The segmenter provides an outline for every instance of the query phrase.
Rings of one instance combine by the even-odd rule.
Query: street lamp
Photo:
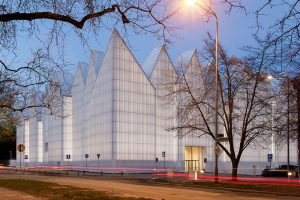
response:
[[[185,1],[189,6],[196,5],[210,14],[215,17],[216,22],[216,26],[215,45],[215,133],[214,137],[215,143],[215,151],[217,151],[218,148],[219,150],[217,137],[218,135],[218,97],[218,81],[219,77],[218,68],[218,34],[219,30],[218,21],[218,17],[215,11],[213,11],[211,7],[204,2],[203,1],[204,6],[197,1],[199,0],[185,0]],[[219,153],[215,152],[215,181],[219,180],[218,179],[218,154]]]
[[[281,76],[287,80],[287,170],[289,170],[290,166],[290,80],[291,82],[289,75],[285,73]],[[274,78],[270,75],[268,75],[267,79],[271,80]]]

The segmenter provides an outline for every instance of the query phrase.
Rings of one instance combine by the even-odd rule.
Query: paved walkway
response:
[[[30,195],[15,191],[14,190],[10,190],[3,188],[0,187],[0,200],[37,200],[39,199]]]

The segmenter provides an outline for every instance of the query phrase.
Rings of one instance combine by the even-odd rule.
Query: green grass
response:
[[[5,188],[22,192],[29,194],[33,196],[53,200],[63,199],[66,200],[105,200],[146,200],[146,198],[122,197],[115,196],[111,194],[104,192],[97,191],[70,186],[61,185],[54,183],[30,180],[16,179],[9,179],[7,180],[0,180],[0,186]]]

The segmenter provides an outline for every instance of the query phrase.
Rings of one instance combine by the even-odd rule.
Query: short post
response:
[[[67,163],[67,171],[69,168],[69,160],[71,156],[72,155],[68,154],[66,155]],[[68,176],[68,173],[67,174]]]
[[[20,152],[20,171],[21,169],[21,158],[22,152]]]
[[[273,154],[269,154],[267,155],[268,161],[270,164],[270,170],[271,168],[271,163],[273,159]]]
[[[85,171],[87,171],[87,159],[89,158],[89,154],[85,154],[86,162],[86,166]]]
[[[158,166],[158,158],[155,158],[156,168],[156,172],[157,174]]]
[[[97,159],[98,157],[97,163],[97,165],[98,171],[100,166],[99,165],[99,161],[101,154],[97,154]]]
[[[164,169],[166,169],[166,163],[165,158],[166,154],[165,156],[165,151],[162,152],[162,156],[164,159]]]
[[[20,153],[20,172],[21,170],[21,158],[22,152],[26,151],[25,150],[25,146],[23,144],[19,144],[17,147],[17,151],[21,152]]]

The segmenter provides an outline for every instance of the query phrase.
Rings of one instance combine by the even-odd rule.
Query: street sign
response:
[[[17,147],[17,151],[22,152],[26,151],[25,150],[25,146],[23,144],[19,144]]]
[[[268,162],[272,162],[273,160],[273,154],[268,154],[267,156]]]
[[[85,154],[85,158],[89,158],[89,154]]]
[[[221,148],[218,146],[217,145],[214,149],[214,151],[216,155],[220,155],[221,151]]]
[[[162,152],[162,157],[165,157],[165,151]]]
[[[97,158],[99,159],[101,154],[97,154]]]
[[[67,156],[66,154],[66,159],[70,159],[71,156],[68,154]]]

